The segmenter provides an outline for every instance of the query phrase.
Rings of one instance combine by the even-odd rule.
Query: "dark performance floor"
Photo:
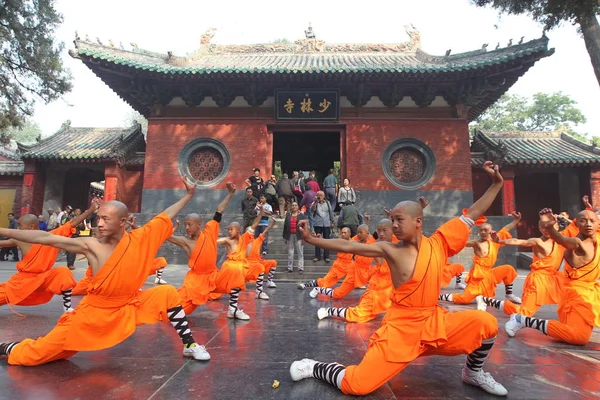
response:
[[[316,309],[333,304],[347,306],[356,304],[363,290],[356,290],[341,302],[323,302],[311,299],[306,291],[299,291],[293,283],[280,283],[277,289],[268,289],[271,301],[254,300],[254,285],[240,296],[241,307],[252,317],[249,322],[233,321],[226,318],[227,296],[200,308],[189,317],[197,342],[205,344],[212,357],[208,363],[181,358],[182,346],[174,330],[167,324],[141,326],[132,337],[112,349],[88,353],[79,353],[70,359],[36,367],[19,367],[7,365],[6,359],[0,359],[0,400],[93,399],[333,399],[351,398],[324,383],[312,379],[294,383],[288,374],[291,361],[307,357],[329,362],[336,361],[346,365],[359,362],[364,354],[370,335],[380,326],[381,318],[366,324],[349,324],[336,320],[317,321]],[[533,330],[521,330],[515,339],[508,339],[503,328],[484,368],[507,388],[511,399],[591,399],[600,397],[600,332],[596,329],[591,343],[583,347],[564,345]],[[497,398],[462,383],[459,377],[465,356],[420,358],[366,399],[490,399]],[[14,307],[27,317],[15,315],[7,306],[0,308],[0,341],[11,341],[43,335],[52,328],[61,314],[61,298],[55,297],[51,303],[36,307]],[[163,278],[176,286],[181,283],[186,270],[185,266],[169,266]],[[6,281],[14,272],[14,262],[0,262],[0,281]],[[538,315],[542,318],[556,318],[556,306],[544,306]],[[493,312],[502,328],[507,318],[499,312]],[[84,275],[84,265],[79,263],[75,274],[78,279]],[[521,293],[523,282],[522,276],[515,284],[516,293]],[[473,307],[449,306],[451,312]],[[271,388],[274,380],[281,381],[278,389]],[[498,295],[503,294],[503,285],[498,286]],[[146,288],[154,286],[149,279]]]

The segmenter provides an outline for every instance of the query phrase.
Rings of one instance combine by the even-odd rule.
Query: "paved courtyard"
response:
[[[323,305],[349,306],[357,303],[362,291],[357,289],[342,301],[326,302],[311,299],[306,291],[299,291],[292,282],[281,282],[276,289],[268,289],[271,301],[258,301],[253,298],[253,290],[242,293],[239,304],[252,317],[248,322],[233,321],[226,318],[227,296],[198,309],[190,318],[196,340],[206,345],[213,359],[205,363],[182,359],[180,340],[169,324],[161,324],[139,327],[133,336],[112,349],[89,353],[79,353],[70,359],[32,368],[8,366],[5,359],[0,360],[0,400],[93,399],[341,399],[348,398],[325,383],[311,380],[294,383],[289,376],[289,366],[293,360],[309,357],[324,361],[336,361],[347,365],[361,361],[370,336],[379,326],[381,319],[365,324],[348,324],[335,320],[317,321],[316,310]],[[591,399],[600,397],[600,331],[596,329],[591,343],[583,347],[560,344],[536,331],[520,331],[516,338],[510,340],[502,329],[485,369],[508,389],[510,399]],[[365,399],[483,399],[494,398],[477,389],[461,384],[460,373],[465,357],[423,357]],[[53,327],[62,312],[61,299],[56,296],[50,303],[36,307],[14,307],[23,317],[19,316],[6,307],[0,308],[0,341],[10,341],[43,335]],[[168,282],[177,286],[183,281],[186,266],[169,266],[164,275]],[[0,281],[5,281],[16,270],[13,262],[0,262]],[[538,315],[543,318],[556,318],[556,306],[544,306]],[[85,264],[78,261],[75,275],[78,280],[85,274]],[[499,312],[493,312],[502,327],[508,318]],[[515,285],[517,294],[521,292],[523,280],[520,276]],[[450,306],[451,311],[474,308]],[[271,388],[274,380],[281,381],[278,389]],[[503,288],[500,284],[497,294],[502,295]],[[154,286],[149,279],[146,288]]]

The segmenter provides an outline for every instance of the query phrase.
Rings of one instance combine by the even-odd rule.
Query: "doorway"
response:
[[[341,165],[341,140],[339,131],[331,132],[304,132],[300,131],[290,132],[281,132],[273,131],[273,170],[275,175],[280,175],[286,172],[291,179],[293,171],[299,171],[304,172],[306,177],[308,171],[316,171],[317,180],[321,186],[322,181],[328,174],[329,169],[333,169],[339,181],[339,177]]]

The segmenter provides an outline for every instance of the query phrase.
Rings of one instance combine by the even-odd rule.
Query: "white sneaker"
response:
[[[306,287],[304,283],[298,283],[297,288],[300,290],[304,290]]]
[[[502,385],[495,381],[491,374],[484,372],[480,370],[476,372],[464,367],[462,371],[462,381],[467,384],[478,387],[487,392],[494,395],[501,396],[505,396],[509,393]]]
[[[524,328],[524,323],[522,323],[518,322],[517,317],[516,319],[517,314],[513,314],[506,323],[505,326],[505,330],[509,337],[513,337],[515,336],[517,331],[523,328]],[[524,317],[521,317],[522,322]]]
[[[366,290],[367,289],[367,285],[365,285],[360,287],[357,289]]]
[[[515,296],[514,294],[509,294],[511,295],[506,295],[505,299],[517,304],[521,304],[522,301],[520,297]]]
[[[455,287],[455,289],[464,290],[466,288],[466,284],[462,282],[460,283],[456,282]]]
[[[316,288],[313,288],[309,294],[310,297],[312,298],[316,298],[318,296],[319,292],[318,288],[314,287]]]
[[[190,348],[184,347],[183,352],[183,356],[195,359],[195,360],[206,361],[210,360],[211,356],[206,350],[205,346],[194,343]]]
[[[154,282],[155,284],[159,284],[162,285],[167,284],[167,282],[161,278],[156,277]]]
[[[275,282],[271,280],[267,282],[267,288],[275,288],[277,287],[275,283],[273,283]]]
[[[487,305],[483,299],[483,296],[481,295],[476,296],[477,310],[484,311],[486,311],[487,307]]]
[[[318,319],[321,320],[328,317],[328,313],[327,308],[319,308],[317,312]]]
[[[261,291],[257,291],[255,297],[257,299],[265,300],[269,300],[270,298],[267,294]]]
[[[75,310],[71,307],[67,308],[63,307],[64,313],[69,313],[74,311]]]
[[[227,317],[233,319],[245,320],[249,320],[251,318],[241,309],[236,309],[232,307],[229,307],[228,310]]]
[[[314,367],[317,361],[310,359],[303,359],[299,361],[294,361],[290,367],[290,374],[293,381],[299,381],[303,379],[312,378],[313,376]]]

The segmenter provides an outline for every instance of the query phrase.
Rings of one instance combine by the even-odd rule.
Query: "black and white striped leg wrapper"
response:
[[[69,290],[62,291],[63,302],[63,306],[65,310],[65,311],[71,308],[72,304],[72,289],[67,289]]]
[[[229,307],[231,307],[235,309],[236,311],[238,308],[238,300],[241,289],[237,288],[236,289],[232,289],[230,292]]]
[[[439,298],[437,299],[443,301],[447,301],[451,302],[452,300],[452,294],[440,294]]]
[[[0,343],[0,356],[9,356],[14,347],[20,342],[8,342],[6,343]]]
[[[505,294],[508,296],[513,294],[513,284],[505,284]]]
[[[158,279],[162,279],[163,271],[164,273],[164,268],[160,269],[159,268],[156,272],[156,278]]]
[[[305,287],[317,287],[318,285],[317,281],[315,280],[308,280],[310,281],[306,281],[304,284]]]
[[[276,269],[275,268],[271,268],[268,274],[268,278],[267,276],[268,281],[273,281],[274,275],[274,273]]]
[[[175,329],[180,337],[184,345],[189,346],[194,343],[192,332],[189,327],[186,315],[181,306],[177,306],[167,310],[168,317],[171,324]]]
[[[483,340],[481,346],[467,356],[466,367],[473,371],[477,372],[482,369],[484,362],[495,342],[496,338],[494,338]]]
[[[341,383],[345,375],[345,371],[346,367],[342,365],[335,363],[327,363],[317,362],[314,367],[313,372],[313,377],[327,382],[328,383],[335,386],[339,389],[341,389]]]
[[[521,315],[518,317],[522,318],[520,319],[525,318],[525,327],[535,329],[541,332],[546,335],[549,333],[547,333],[547,329],[548,321],[547,320],[529,317],[525,317]]]
[[[258,293],[263,292],[264,273],[262,273],[258,275],[256,282],[256,289]]]
[[[328,315],[331,316],[342,318],[346,319],[346,314],[347,308],[339,308],[331,307],[327,309]]]
[[[493,307],[499,310],[503,310],[504,306],[504,301],[498,300],[496,299],[483,296],[482,297],[483,300],[487,306]]]
[[[323,294],[327,296],[332,297],[333,295],[333,289],[329,288],[319,287],[317,289],[320,294]]]

